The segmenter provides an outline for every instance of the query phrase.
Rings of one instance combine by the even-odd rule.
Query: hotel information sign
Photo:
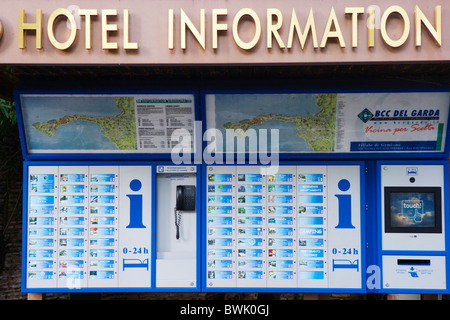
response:
[[[446,32],[450,27],[446,1],[402,1],[380,0],[372,4],[365,1],[344,1],[322,0],[319,5],[315,0],[287,0],[280,2],[269,0],[247,0],[244,6],[241,1],[219,1],[195,0],[186,5],[185,1],[167,1],[161,0],[139,1],[100,0],[93,3],[87,0],[67,1],[25,1],[3,0],[0,6],[0,48],[1,64],[16,64],[144,65],[243,64],[336,63],[371,63],[433,61],[439,62],[450,60],[449,51],[450,41]]]

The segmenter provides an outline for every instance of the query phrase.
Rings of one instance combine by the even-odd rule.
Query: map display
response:
[[[209,94],[205,95],[207,130],[208,141],[212,141],[215,151],[221,153],[240,152],[277,151],[281,153],[350,152],[440,152],[444,150],[450,102],[450,94],[446,92],[402,92],[389,93],[279,93]]]
[[[268,152],[272,150],[272,142],[271,129],[277,129],[279,133],[279,152],[332,152],[334,148],[336,109],[336,94],[218,94],[216,95],[207,95],[206,99],[207,109],[207,120],[208,128],[215,128],[221,132],[224,139],[216,139],[216,150],[223,150],[227,153],[237,149],[238,142],[233,145],[232,139],[225,139],[227,133],[234,132],[233,136],[239,139],[245,139],[245,135],[251,128],[257,135],[263,130],[267,130],[267,145],[250,144],[249,150],[254,151],[267,147]],[[240,136],[236,130],[242,129]]]
[[[35,95],[27,94],[21,96],[21,106],[28,150],[31,153],[67,153],[80,152],[139,153],[170,153],[174,143],[172,133],[178,129],[182,129],[192,135],[195,119],[194,99],[193,95],[87,95]]]

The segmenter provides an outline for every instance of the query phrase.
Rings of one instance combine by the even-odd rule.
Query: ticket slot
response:
[[[431,260],[429,259],[397,259],[397,264],[400,265],[412,265],[423,266],[427,266],[431,265]]]
[[[407,289],[418,293],[425,289],[442,291],[447,289],[447,278],[446,274],[447,266],[445,255],[422,256],[416,255],[382,255],[382,270],[383,288],[388,290]]]

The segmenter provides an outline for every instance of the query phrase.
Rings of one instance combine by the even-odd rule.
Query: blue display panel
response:
[[[151,158],[168,159],[173,150],[177,150],[189,157],[195,152],[195,126],[199,116],[197,92],[112,92],[102,93],[68,92],[48,92],[18,91],[15,92],[23,152],[26,159],[81,159],[87,157],[97,159],[114,159],[147,158],[151,153]]]
[[[22,292],[91,292],[114,291],[200,291],[200,286],[200,216],[201,205],[182,215],[180,239],[175,239],[174,225],[166,221],[173,219],[173,215],[167,215],[167,206],[175,202],[176,192],[167,192],[167,188],[188,182],[201,190],[200,171],[196,166],[176,166],[169,162],[71,161],[29,161],[24,163],[24,192],[22,260]],[[200,191],[194,201],[200,203]]]
[[[25,168],[24,186],[26,191],[24,205],[24,226],[25,234],[23,277],[24,290],[79,290],[138,287],[151,288],[151,230],[153,229],[151,215],[151,168],[150,164],[133,166],[84,164],[67,165],[60,163],[52,165],[30,165]]]
[[[364,277],[365,273],[364,218],[364,186],[363,163],[298,163],[288,165],[284,163],[276,168],[270,166],[248,165],[204,165],[203,212],[203,262],[204,268],[203,291],[265,291],[366,292]]]

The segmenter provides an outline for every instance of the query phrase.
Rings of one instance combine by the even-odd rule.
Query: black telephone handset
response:
[[[195,186],[176,186],[176,198],[175,217],[176,235],[176,239],[179,239],[180,235],[179,231],[181,220],[181,211],[191,211],[195,210]]]

